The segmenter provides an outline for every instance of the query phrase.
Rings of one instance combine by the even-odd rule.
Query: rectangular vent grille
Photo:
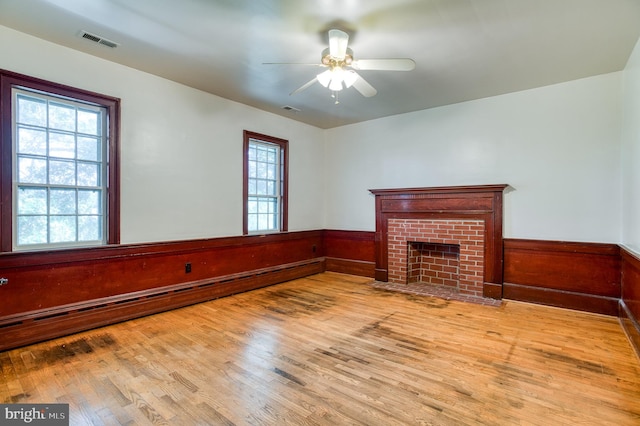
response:
[[[300,112],[301,110],[291,106],[287,105],[283,106],[282,105],[282,110],[283,109],[287,111]]]
[[[115,48],[119,45],[118,44],[114,42],[94,34],[85,31],[81,31],[80,33],[80,37],[91,41],[111,48]]]

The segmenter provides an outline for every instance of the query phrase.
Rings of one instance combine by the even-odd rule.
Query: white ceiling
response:
[[[622,70],[640,35],[640,0],[190,0],[0,0],[0,24],[81,51],[170,79],[220,96],[323,128],[329,128],[361,121],[532,88]],[[365,98],[352,88],[340,92],[340,103],[335,105],[328,89],[316,84],[303,92],[290,96],[291,92],[313,78],[321,68],[302,65],[263,65],[267,62],[319,63],[321,51],[327,46],[326,31],[333,27],[349,30],[352,35],[349,43],[356,59],[409,57],[416,61],[416,69],[410,72],[360,71],[361,75],[379,91],[375,97]],[[82,30],[101,36],[119,44],[115,50],[78,37]],[[288,105],[300,112],[282,110]]]

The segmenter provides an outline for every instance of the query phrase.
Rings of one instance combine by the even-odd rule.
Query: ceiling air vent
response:
[[[283,106],[282,105],[282,110],[283,109],[287,111],[300,112],[301,110],[291,106],[287,105]]]
[[[81,31],[79,34],[80,37],[91,41],[111,48],[115,48],[119,45],[118,44],[114,42],[102,37],[85,31]]]

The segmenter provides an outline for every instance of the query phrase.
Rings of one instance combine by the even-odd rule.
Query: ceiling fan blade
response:
[[[314,77],[314,78],[297,89],[290,93],[290,97],[291,96],[300,92],[308,88],[312,85],[318,80]]]
[[[326,65],[319,63],[304,63],[284,62],[263,62],[262,65],[298,65],[311,66],[322,67],[326,67]]]
[[[365,97],[371,97],[377,94],[377,90],[372,86],[365,80],[354,72],[358,77],[353,83],[352,86]]]
[[[343,60],[346,54],[349,37],[348,34],[340,30],[333,29],[329,31],[329,52],[332,57],[338,60]]]
[[[406,58],[400,59],[364,59],[354,60],[351,65],[352,68],[359,70],[375,70],[398,71],[412,71],[415,67],[415,63],[412,59]]]

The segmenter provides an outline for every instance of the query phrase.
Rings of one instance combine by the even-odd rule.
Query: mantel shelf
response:
[[[397,188],[379,189],[369,189],[370,192],[377,196],[385,196],[387,197],[413,195],[420,194],[424,195],[429,194],[445,194],[464,193],[469,194],[502,191],[510,185],[506,184],[495,184],[493,185],[454,186],[434,187]]]

